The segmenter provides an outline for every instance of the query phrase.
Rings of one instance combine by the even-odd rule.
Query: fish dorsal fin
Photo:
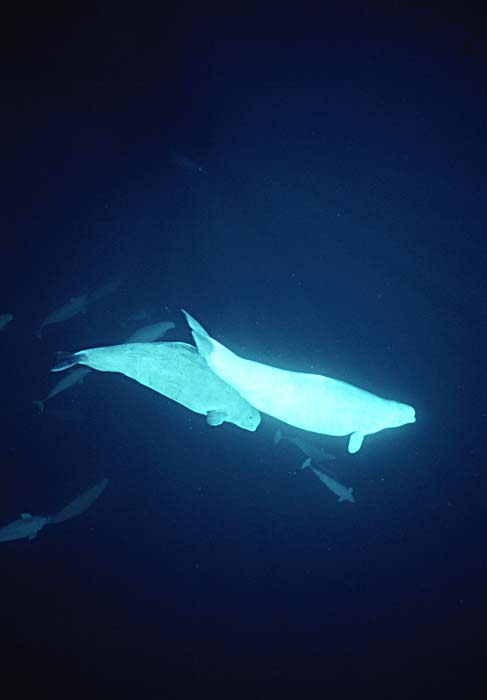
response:
[[[31,517],[33,516],[29,513],[24,512],[24,513],[21,514],[21,519],[25,520],[33,518]]]

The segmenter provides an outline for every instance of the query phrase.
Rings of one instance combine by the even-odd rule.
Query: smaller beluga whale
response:
[[[43,330],[47,326],[55,323],[59,323],[67,320],[81,313],[86,313],[86,307],[88,296],[86,293],[77,297],[73,297],[65,304],[48,315],[43,321],[36,333],[37,337],[41,339]]]
[[[415,422],[415,409],[409,405],[381,397],[339,380],[320,375],[286,370],[242,358],[211,337],[199,322],[183,310],[199,352],[216,375],[231,386],[250,404],[260,411],[298,428],[330,436],[349,436],[348,451],[353,454],[359,451],[366,436],[388,428],[398,427]]]
[[[260,412],[251,405],[232,387],[213,373],[194,346],[179,342],[135,342],[88,349],[73,353],[58,353],[57,364],[50,370],[55,372],[64,370],[79,364],[99,371],[120,373],[200,414],[206,415],[207,425],[218,426],[225,422],[232,423],[241,428],[253,432],[258,428],[261,420]]]
[[[29,540],[35,539],[38,533],[50,520],[50,516],[40,516],[32,515],[29,513],[22,513],[20,518],[0,528],[0,542],[11,541],[26,538]]]
[[[355,501],[353,494],[353,487],[346,487],[335,479],[328,475],[321,469],[314,467],[312,463],[312,459],[308,457],[301,466],[301,470],[305,469],[309,467],[323,484],[333,493],[338,497],[339,502],[348,501],[354,503]]]
[[[96,484],[83,492],[66,506],[54,515],[35,515],[25,512],[21,514],[20,518],[6,525],[0,527],[0,542],[7,542],[22,539],[32,540],[36,538],[39,531],[47,525],[57,524],[78,516],[85,512],[97,500],[108,484],[108,479],[104,478],[100,483]]]

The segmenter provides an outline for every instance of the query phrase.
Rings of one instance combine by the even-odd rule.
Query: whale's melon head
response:
[[[388,427],[399,427],[416,421],[415,410],[412,406],[399,402],[391,401],[390,404]]]
[[[259,411],[245,401],[240,414],[234,418],[233,422],[240,428],[253,432],[258,428],[261,422],[261,416]]]

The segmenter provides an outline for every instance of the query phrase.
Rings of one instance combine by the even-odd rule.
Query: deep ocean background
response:
[[[104,476],[111,480],[102,497],[82,517],[42,531],[36,540],[2,543],[0,694],[12,686],[37,698],[205,696],[221,691],[227,698],[354,694],[374,688],[425,698],[456,688],[466,697],[485,697],[487,559],[485,541],[485,404],[487,80],[484,19],[444,3],[438,10],[348,4],[218,11],[185,4],[153,14],[135,6],[33,10],[4,19],[2,50],[2,261],[0,311],[16,315],[0,336],[2,411],[0,521],[7,524],[22,512],[52,513]],[[49,374],[56,352],[122,342],[128,330],[120,323],[132,312],[155,305],[155,318],[177,323],[167,340],[191,340],[179,308],[187,308],[218,338],[238,354],[287,368],[322,373],[415,406],[417,424],[369,436],[358,454],[348,455],[345,438],[322,438],[323,447],[336,454],[335,477],[354,488],[356,504],[341,503],[308,471],[300,472],[301,454],[289,444],[272,445],[278,422],[265,416],[255,435],[229,425],[211,429],[201,417],[119,375],[92,373],[85,383],[51,400],[40,416],[31,401],[47,394],[59,377]],[[121,280],[119,291],[89,306],[87,314],[47,328],[41,341],[34,334],[42,319],[73,296],[94,291],[111,280]]]

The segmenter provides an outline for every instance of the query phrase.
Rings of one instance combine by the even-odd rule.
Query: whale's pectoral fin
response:
[[[359,451],[362,445],[365,435],[361,433],[356,432],[351,435],[348,446],[348,451],[353,454]]]
[[[207,424],[210,426],[218,426],[222,424],[226,420],[226,416],[225,412],[221,411],[212,410],[207,413]]]

